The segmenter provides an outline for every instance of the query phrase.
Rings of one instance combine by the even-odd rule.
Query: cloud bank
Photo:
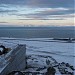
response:
[[[38,20],[45,20],[43,21],[48,20],[56,20],[54,21],[61,20],[59,21],[65,20],[62,22],[69,22],[70,19],[70,24],[72,23],[73,25],[74,20],[73,20],[75,15],[74,10],[75,10],[74,5],[75,0],[0,0],[0,18],[6,19],[4,20],[9,23],[9,19],[10,20],[12,24],[13,22],[16,23],[16,20],[18,24],[20,20],[24,23],[25,19],[26,21],[29,20],[35,20],[33,21]],[[27,23],[28,25],[28,22],[25,22],[25,24]],[[3,21],[1,20],[0,20],[1,23]],[[67,24],[69,23],[64,23]],[[33,22],[32,24],[34,24]],[[42,24],[43,26],[43,23]]]

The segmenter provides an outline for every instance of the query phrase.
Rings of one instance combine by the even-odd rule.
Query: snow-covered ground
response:
[[[42,58],[39,56],[43,55],[41,56],[47,56],[45,57],[50,56],[53,58],[59,63],[66,62],[64,63],[69,63],[69,64],[74,66],[75,69],[74,61],[75,63],[75,43],[74,42],[70,43],[69,43],[65,41],[54,40],[51,38],[0,38],[0,44],[4,45],[9,48],[13,48],[12,49],[18,44],[26,44],[26,50],[27,48],[26,52],[27,56],[31,56],[29,57],[33,58],[31,61],[31,59],[28,59],[28,65],[32,65],[37,66],[35,65],[39,66],[43,66],[43,67],[47,64],[45,62],[46,58]],[[34,59],[35,59],[34,61],[33,59]],[[36,65],[35,63],[36,61]]]

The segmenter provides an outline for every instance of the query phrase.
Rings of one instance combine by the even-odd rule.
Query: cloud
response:
[[[67,0],[69,1],[65,0],[29,0],[31,1],[28,0],[29,5],[33,6],[44,7],[48,7],[52,8],[59,7],[72,7],[73,9],[74,5],[74,0]]]
[[[72,7],[73,9],[74,5],[74,0],[67,0],[69,1],[65,0],[0,0],[0,4],[8,4],[21,5],[25,5],[23,6],[27,5],[25,6],[36,7],[53,7],[51,8],[56,7]]]
[[[20,20],[66,20],[61,18],[57,18],[45,19],[41,18],[37,19],[39,18],[35,19],[31,18],[33,19],[17,19]]]
[[[20,20],[57,20],[55,21],[60,20],[62,20],[60,21],[65,20],[65,22],[67,18],[72,18],[73,20],[74,14],[74,8],[75,10],[74,5],[75,0],[0,0],[0,17],[2,17],[4,18],[0,21],[3,21],[5,18],[5,22],[8,18],[13,24],[20,21]],[[71,19],[70,21],[72,21]],[[52,22],[54,21],[50,21]]]
[[[29,9],[28,11],[30,11],[30,9],[29,8],[35,8],[38,9],[38,8],[42,8],[40,11],[37,11],[37,16],[39,13],[40,15],[47,15],[48,14],[49,15],[50,14],[50,15],[53,15],[56,14],[56,15],[58,14],[59,16],[60,14],[65,14],[65,13],[74,13],[74,0],[69,0],[67,1],[67,0],[0,0],[0,7],[4,7],[4,8],[10,8],[6,10],[0,10],[0,12],[15,12],[15,11],[20,11],[20,12],[23,12],[21,11],[21,8],[25,8],[27,6],[28,9]],[[49,8],[53,8],[50,11],[49,10],[43,10],[43,11],[41,11],[43,8],[48,8],[49,9]],[[53,11],[56,11],[56,13],[53,12],[51,12],[52,10],[53,9]],[[19,9],[17,9],[17,5],[19,6]],[[68,9],[71,9],[71,10],[68,10]],[[36,15],[36,12],[35,12],[35,15]],[[12,9],[14,7],[14,9]],[[59,11],[58,13],[57,11]],[[25,9],[24,9],[25,12]],[[11,9],[11,10],[10,9]],[[16,9],[16,10],[15,10]]]
[[[63,8],[41,8],[39,9],[33,13],[32,12],[28,14],[15,14],[18,16],[28,19],[36,19],[40,20],[38,19],[43,20],[50,20],[52,17],[52,21],[54,18],[56,20],[60,20],[61,18],[61,20],[67,17],[67,16],[70,17],[68,15],[73,13],[73,9]],[[63,15],[67,15],[66,17],[62,17],[60,16],[65,16]],[[59,16],[58,17],[58,18],[55,17]]]
[[[9,5],[4,4],[0,4],[0,12],[1,14],[6,13],[6,14],[9,13],[18,12],[18,10],[17,9],[12,7]]]
[[[17,9],[12,7],[11,5],[7,4],[0,4],[0,13],[3,13],[1,14],[5,13],[9,13],[18,12],[18,10]]]
[[[42,16],[47,15],[60,15],[73,13],[75,11],[73,9],[61,8],[49,8],[47,9],[38,11],[36,14],[40,15],[44,15]]]
[[[17,12],[17,10],[14,10],[10,9],[12,10],[4,9],[0,9],[0,13],[4,13],[13,12]]]
[[[1,24],[4,23],[9,23],[7,22],[2,22],[4,21],[0,22]]]

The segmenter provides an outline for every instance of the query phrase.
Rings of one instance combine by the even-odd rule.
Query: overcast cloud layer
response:
[[[75,17],[74,8],[74,4],[75,0],[0,0],[0,18],[3,18],[1,19],[0,20],[1,25],[2,23],[6,24],[4,23],[9,23],[9,18],[10,20],[10,21],[13,25],[13,23],[16,24],[15,20],[16,22],[16,19],[18,24],[21,19],[21,23],[22,21],[24,25],[24,20],[27,20],[25,21],[30,20],[56,20],[54,21],[59,20],[62,22],[62,20],[66,21],[68,19],[72,20],[72,22],[69,22],[73,24],[74,20],[73,22],[74,15]],[[25,24],[27,23],[28,25],[27,21]]]

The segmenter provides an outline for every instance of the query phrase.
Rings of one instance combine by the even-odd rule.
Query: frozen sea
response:
[[[46,61],[40,58],[35,56],[41,56],[39,55],[46,56],[50,56],[55,59],[58,63],[62,63],[63,62],[68,63],[73,66],[74,66],[75,69],[75,42],[69,43],[65,41],[52,40],[54,39],[52,38],[5,38],[1,37],[0,40],[0,44],[1,44],[9,48],[15,49],[13,48],[18,44],[26,44],[26,55],[29,56],[33,56],[33,58],[37,59],[33,61],[35,62],[31,61],[28,61],[29,64],[34,66],[34,63],[37,67],[38,66],[40,65],[41,68],[42,65],[46,65],[43,63],[42,62]],[[57,71],[56,75],[60,75],[62,74],[59,74]],[[34,61],[39,61],[38,64],[38,65],[36,64],[38,63]],[[31,69],[27,71],[33,71]]]
[[[68,63],[68,62],[73,65],[74,65],[75,59],[75,43],[73,42],[74,43],[69,43],[64,41],[52,40],[52,38],[31,38],[27,39],[23,38],[17,38],[19,39],[15,38],[0,38],[0,44],[2,44],[10,48],[14,48],[15,45],[20,44],[26,44],[27,51],[26,49],[27,55],[39,55],[37,54],[42,55],[52,56],[54,58],[59,62],[64,62]]]

